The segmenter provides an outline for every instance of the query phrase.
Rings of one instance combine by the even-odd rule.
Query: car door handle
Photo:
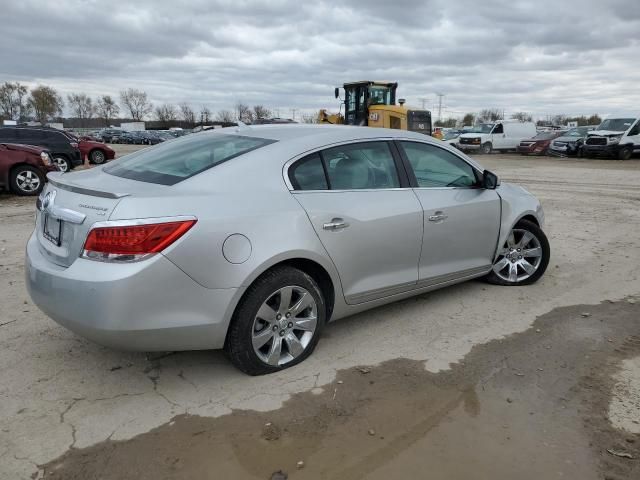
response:
[[[330,221],[332,222],[325,223],[323,224],[323,228],[324,230],[335,231],[343,229],[349,226],[350,225],[341,218],[334,218]]]
[[[448,217],[448,215],[446,215],[441,211],[436,211],[434,215],[430,215],[428,218],[429,221],[434,222],[438,222],[446,220]]]

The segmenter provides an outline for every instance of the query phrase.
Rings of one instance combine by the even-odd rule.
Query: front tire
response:
[[[485,142],[481,147],[481,153],[485,154],[489,154],[491,153],[493,149],[492,144],[491,142]]]
[[[273,269],[264,274],[251,285],[238,306],[233,316],[225,344],[225,350],[232,363],[240,370],[250,375],[262,375],[282,370],[300,363],[312,353],[318,341],[326,320],[326,310],[324,296],[314,279],[300,270],[287,266],[280,266]]]
[[[60,156],[58,156],[54,158],[54,162],[58,167],[58,168],[61,172],[65,173],[71,170],[71,165],[69,161],[66,157]]]
[[[12,193],[22,196],[31,196],[38,195],[43,189],[45,182],[45,176],[37,169],[28,165],[19,165],[11,170],[10,179],[10,189]]]
[[[629,160],[631,157],[633,152],[631,147],[624,147],[618,151],[618,159],[623,160]]]
[[[501,248],[490,273],[485,278],[487,282],[498,285],[507,286],[517,286],[533,284],[545,273],[550,257],[550,247],[547,237],[539,226],[528,220],[522,220],[514,226],[505,243]]]
[[[105,162],[106,161],[106,157],[105,153],[101,150],[97,149],[90,151],[89,157],[89,161],[94,164],[99,165]]]

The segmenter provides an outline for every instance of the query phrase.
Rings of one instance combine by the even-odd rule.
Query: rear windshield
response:
[[[128,155],[104,168],[104,172],[117,176],[145,182],[166,185],[173,185],[228,160],[264,146],[275,142],[275,140],[235,135],[203,133],[165,142],[154,147],[141,150],[135,153]]]

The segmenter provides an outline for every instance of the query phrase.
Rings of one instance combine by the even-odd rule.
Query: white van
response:
[[[601,124],[594,130],[588,133],[582,151],[583,156],[591,157],[596,156],[607,156],[625,160],[629,159],[635,153],[640,153],[640,115],[636,114],[621,114],[611,115],[605,118]]]
[[[486,123],[478,125],[470,132],[463,134],[459,137],[458,148],[464,151],[479,151],[486,154],[497,151],[515,150],[522,140],[530,139],[537,134],[536,127],[533,122],[506,121],[502,120],[495,123]]]

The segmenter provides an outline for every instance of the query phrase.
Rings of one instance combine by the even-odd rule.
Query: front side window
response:
[[[190,136],[159,144],[155,147],[138,151],[110,164],[103,171],[112,175],[140,181],[165,185],[172,185],[204,171],[226,161],[275,142],[275,140],[235,135],[203,133],[199,135]]]
[[[477,185],[478,181],[473,167],[457,156],[450,152],[435,146],[421,143],[409,142],[400,142],[403,149],[415,174],[418,187],[473,187]]]
[[[504,133],[504,129],[502,124],[497,124],[492,132],[492,134],[500,134]]]
[[[394,160],[388,144],[384,142],[368,142],[335,147],[323,151],[322,156],[327,172],[330,188],[334,190],[369,189],[396,188],[400,185]]]
[[[640,134],[640,119],[633,128],[629,131],[628,135],[630,136],[634,136]]]

